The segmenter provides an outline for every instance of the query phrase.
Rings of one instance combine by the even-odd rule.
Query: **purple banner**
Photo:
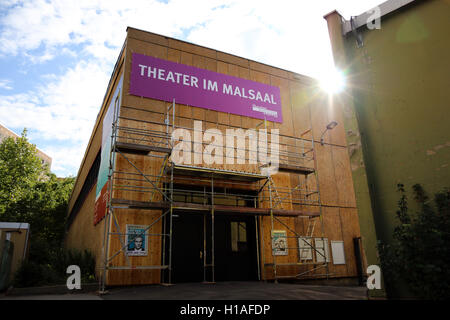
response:
[[[129,92],[133,95],[172,102],[174,98],[176,103],[261,119],[282,123],[282,117],[280,91],[278,87],[218,73],[140,54],[133,53],[130,87]]]

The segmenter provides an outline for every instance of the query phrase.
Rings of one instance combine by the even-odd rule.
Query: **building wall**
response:
[[[363,32],[364,47],[356,50],[353,38],[348,37],[346,42],[348,55],[354,63],[350,73],[357,75],[355,81],[359,86],[353,90],[361,131],[364,136],[364,145],[367,155],[367,170],[370,177],[372,194],[375,206],[375,218],[380,239],[389,240],[395,221],[396,203],[400,196],[396,189],[397,183],[404,183],[409,190],[412,185],[420,183],[430,195],[450,185],[450,148],[448,104],[450,98],[448,73],[450,69],[450,43],[447,39],[446,32],[450,27],[449,15],[450,5],[447,1],[421,1],[387,17],[381,21],[381,30]]]
[[[448,1],[430,0],[432,1],[416,1],[381,18],[381,30],[369,30],[364,26],[357,30],[363,37],[364,46],[357,49],[355,37],[350,33],[343,37],[344,49],[336,45],[343,36],[330,33],[335,59],[345,55],[338,65],[347,74],[348,88],[346,94],[353,100],[355,115],[359,128],[362,144],[356,147],[364,151],[364,163],[370,188],[370,198],[359,197],[365,207],[372,205],[377,238],[385,242],[389,242],[396,223],[397,202],[401,196],[396,187],[398,183],[403,183],[408,192],[410,208],[415,209],[411,187],[417,183],[421,184],[430,196],[446,187],[449,187],[450,175],[450,149],[448,104],[450,100],[449,83],[450,57],[450,44],[447,33],[450,27],[450,5]],[[372,236],[369,246],[376,246],[376,238]]]
[[[144,110],[165,110],[167,102],[133,96],[128,93],[132,53],[138,53],[246,79],[280,87],[284,124],[269,123],[267,128],[279,128],[281,134],[299,137],[302,132],[311,127],[316,143],[316,147],[319,183],[323,207],[324,236],[328,238],[329,244],[333,240],[344,240],[346,265],[329,265],[333,277],[356,277],[356,265],[353,249],[353,238],[360,236],[358,219],[349,158],[343,120],[342,107],[338,104],[333,104],[319,90],[316,82],[312,79],[290,72],[210,49],[135,29],[129,27],[124,54],[124,77],[121,116],[146,117],[144,111],[126,109],[130,106]],[[204,120],[205,128],[214,127],[224,130],[229,125],[245,128],[254,128],[262,121],[242,116],[176,104],[177,116],[183,116],[189,119],[177,119],[175,124],[192,127],[193,120]],[[109,284],[135,284],[159,282],[159,272],[152,271],[132,270],[125,272],[109,272]],[[85,233],[99,232],[99,226],[82,228],[75,226],[86,219],[79,216],[93,215],[93,205],[91,201],[92,208],[88,205],[78,214],[69,230],[68,243],[75,247],[82,245],[76,238],[83,238]],[[135,224],[149,224],[158,216],[160,212],[148,212],[144,215],[142,211],[134,211],[128,210],[126,214],[118,214],[119,225],[124,226],[128,223]],[[130,257],[133,265],[160,263],[160,242],[154,241],[148,257]],[[161,164],[141,156],[131,156],[146,173],[156,174]],[[260,235],[264,235],[264,256],[271,257],[270,218],[265,217]],[[281,218],[287,225],[301,234],[307,230],[303,218]],[[293,177],[288,173],[280,173],[273,177],[277,186],[293,187]],[[94,151],[98,151],[100,126],[96,126],[96,131],[85,158],[92,158]],[[74,194],[70,202],[73,206],[75,195],[79,192],[88,161],[82,165]],[[320,146],[320,137],[326,126],[332,119],[339,123],[337,127],[324,135],[325,144]],[[291,250],[289,256],[277,258],[277,262],[296,262],[297,250]],[[111,238],[111,254],[120,246],[119,240]],[[117,169],[124,168],[129,164],[117,157]],[[121,254],[118,258],[118,264],[125,265],[125,257]],[[283,274],[292,274],[299,269],[287,268]],[[316,226],[314,236],[320,236],[320,226]],[[264,273],[270,279],[273,273],[267,268]],[[290,239],[289,247],[296,247],[295,239]],[[287,229],[276,222],[275,229]],[[121,125],[132,125],[121,120]],[[136,200],[143,200],[136,193]],[[292,209],[292,205],[288,205],[285,209]],[[162,228],[157,224],[156,232]],[[95,141],[96,147],[90,147]]]
[[[113,73],[100,110],[97,117],[90,140],[81,164],[68,206],[68,216],[71,221],[68,227],[65,242],[66,247],[84,250],[86,249],[95,255],[97,266],[101,265],[103,256],[102,251],[104,235],[104,219],[94,226],[94,208],[96,193],[96,185],[95,181],[88,189],[84,201],[78,211],[73,210],[78,198],[83,196],[81,192],[89,172],[101,148],[102,132],[102,126],[105,110],[110,103],[112,98],[112,94],[116,88],[123,70],[122,68],[123,56],[120,56],[115,69]],[[99,274],[97,269],[97,276]]]

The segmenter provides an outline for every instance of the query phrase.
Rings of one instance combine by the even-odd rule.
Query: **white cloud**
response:
[[[87,146],[87,141],[86,143],[65,147],[50,147],[43,149],[44,152],[52,157],[52,163],[51,170],[61,177],[68,176],[70,175],[75,176],[81,163],[82,157],[84,156],[85,150]]]
[[[192,27],[208,19],[209,13],[222,1],[208,1],[196,0],[190,1],[178,0],[172,1],[166,4],[154,1],[138,0],[131,2],[112,0],[107,2],[99,0],[57,1],[31,0],[11,8],[1,20],[2,31],[0,37],[0,55],[15,55],[32,50],[43,48],[44,55],[48,57],[55,47],[82,44],[88,46],[87,51],[98,57],[114,60],[117,57],[110,57],[108,50],[103,50],[106,46],[114,48],[120,47],[124,40],[127,25],[169,35],[181,35],[183,29]],[[35,58],[34,63],[41,60]]]
[[[96,117],[100,108],[111,70],[107,66],[91,62],[81,61],[74,68],[70,69],[63,75],[59,77],[52,75],[46,77],[51,80],[45,85],[40,86],[37,90],[20,94],[0,96],[0,118],[8,127],[19,128],[27,127],[33,139],[41,139],[62,143],[68,147],[63,148],[64,152],[59,148],[49,148],[48,153],[54,160],[53,170],[60,175],[64,172],[76,173],[84,152],[79,152],[81,147],[85,148],[91,134]],[[70,161],[61,161],[61,155],[65,159],[70,159]],[[72,153],[71,149],[79,151]],[[66,168],[62,172],[61,168]]]
[[[11,81],[7,79],[0,79],[0,89],[11,90],[14,88],[11,85],[12,81]]]

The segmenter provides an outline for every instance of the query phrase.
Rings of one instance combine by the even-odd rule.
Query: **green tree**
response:
[[[68,201],[75,181],[74,177],[60,178],[50,172],[47,166],[43,164],[36,154],[36,147],[29,143],[25,128],[20,138],[6,138],[0,144],[0,221],[13,222],[26,222],[30,224],[31,233],[30,240],[30,248],[28,260],[22,264],[15,277],[15,285],[20,286],[28,286],[61,283],[65,281],[65,269],[69,263],[83,266],[83,279],[91,279],[94,273],[95,261],[90,252],[66,251],[63,246],[65,231]]]
[[[413,294],[419,298],[437,300],[450,298],[450,190],[439,191],[434,197],[434,203],[430,200],[421,186],[417,184],[413,186],[414,198],[419,205],[419,211],[413,214],[409,212],[407,199],[403,185],[399,183],[398,188],[401,193],[401,197],[398,203],[397,217],[400,223],[393,231],[393,241],[389,244],[379,242],[378,246],[382,268],[386,279],[392,286],[401,281],[405,283]]]
[[[42,164],[40,159],[36,155],[36,147],[28,142],[26,129],[24,129],[21,136],[17,138],[7,137],[0,144],[0,219],[2,220],[14,218],[9,210],[9,207],[20,201],[25,197],[29,196],[30,192],[39,181],[48,174],[48,169]]]

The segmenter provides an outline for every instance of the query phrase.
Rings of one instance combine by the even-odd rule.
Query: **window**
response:
[[[331,248],[333,260],[333,264],[337,265],[346,264],[345,259],[344,242],[342,241],[331,241]]]
[[[308,260],[312,260],[312,239],[310,238],[305,237],[301,237],[298,239],[299,243],[299,253],[300,261]]]
[[[232,223],[231,221],[231,247],[233,252],[246,252],[248,248],[247,243],[246,222],[237,222],[233,221]]]
[[[319,262],[323,262],[325,261],[324,256],[326,257],[326,262],[330,262],[329,257],[328,243],[328,239],[326,238],[315,238],[316,257],[316,261]]]

